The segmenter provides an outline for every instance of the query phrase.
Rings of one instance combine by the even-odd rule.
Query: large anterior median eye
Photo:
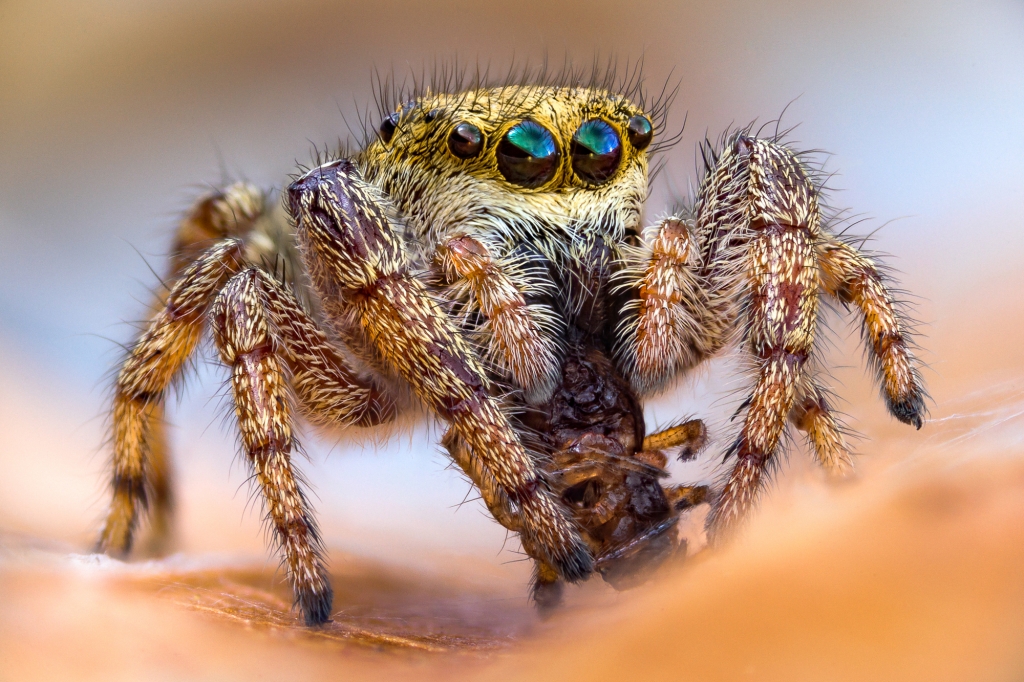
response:
[[[559,151],[552,134],[538,123],[527,120],[516,125],[507,132],[498,145],[497,152],[498,169],[509,182],[526,187],[536,187],[542,185],[553,177],[557,169],[559,157]]]
[[[585,121],[573,136],[571,149],[573,169],[580,178],[589,183],[602,183],[614,174],[618,167],[621,158],[622,146],[618,134],[611,125],[600,119]]]

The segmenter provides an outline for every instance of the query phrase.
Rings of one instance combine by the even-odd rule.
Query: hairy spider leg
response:
[[[700,485],[696,486],[688,485],[676,485],[667,487],[665,491],[666,497],[672,507],[677,511],[681,511],[697,505],[710,502],[712,499],[712,491],[710,486],[706,485]]]
[[[887,406],[891,414],[900,421],[920,429],[926,415],[925,390],[912,350],[908,330],[897,312],[891,293],[873,260],[846,243],[833,238],[824,243],[821,253],[822,283],[825,291],[846,304],[852,303],[859,307],[864,317],[863,335],[871,355]]]
[[[646,436],[643,442],[642,451],[635,454],[636,458],[663,469],[668,461],[667,450],[678,448],[677,460],[684,461],[691,459],[704,449],[708,441],[707,427],[701,419],[691,419]],[[706,485],[672,485],[665,488],[666,499],[672,508],[679,511],[711,501],[711,488]]]
[[[394,399],[382,388],[359,377],[290,292],[265,272],[254,268],[251,275],[258,283],[263,303],[281,347],[280,351],[290,370],[290,383],[294,390],[304,417],[311,423],[319,425],[351,425],[366,427],[382,424],[393,420],[397,410]]]
[[[185,269],[168,294],[164,304],[130,352],[117,377],[112,411],[113,433],[112,502],[98,542],[99,550],[116,555],[126,554],[130,550],[140,511],[146,510],[155,472],[158,482],[161,469],[166,470],[162,423],[162,406],[167,388],[194,350],[202,334],[205,314],[215,295],[228,279],[243,267],[243,241],[236,239],[226,239],[217,243]],[[158,461],[154,468],[154,453]]]
[[[822,387],[807,369],[816,331],[819,290],[859,307],[864,315],[864,332],[890,413],[901,421],[920,428],[925,410],[925,394],[907,331],[875,262],[849,245],[832,237],[822,226],[816,188],[796,155],[776,141],[755,139],[742,132],[732,136],[720,153],[705,150],[706,170],[691,218],[669,217],[655,227],[649,244],[633,254],[630,267],[623,271],[623,283],[636,291],[625,311],[617,357],[632,385],[641,395],[663,388],[671,379],[710,357],[739,334],[755,361],[756,385],[747,402],[743,428],[730,453],[738,458],[708,521],[712,536],[734,524],[754,502],[767,469],[772,465],[787,418],[807,434],[819,461],[831,474],[844,474],[852,469],[852,460],[839,422]]]
[[[531,581],[531,598],[542,617],[547,617],[553,614],[558,607],[562,604],[564,595],[564,584],[555,570],[542,561],[535,561],[533,575]]]
[[[699,453],[706,445],[708,436],[706,427],[703,421],[699,419],[691,419],[646,436],[642,444],[642,451],[661,451],[673,448],[681,448],[677,458],[681,460],[691,459]]]
[[[709,168],[700,189],[696,214],[697,230],[708,238],[703,265],[709,281],[711,307],[718,315],[735,316],[754,364],[756,377],[739,436],[730,453],[737,459],[708,518],[709,541],[713,541],[734,525],[756,501],[767,471],[773,466],[787,419],[796,405],[799,387],[805,380],[805,366],[814,348],[820,280],[816,245],[821,241],[820,216],[816,190],[798,158],[790,150],[774,142],[738,134],[727,144],[716,164]]]
[[[460,467],[480,493],[481,497],[494,519],[505,528],[517,533],[521,527],[516,509],[481,458],[475,455],[454,429],[449,428],[442,438],[441,443],[455,463]]]
[[[178,345],[173,331],[169,337],[155,330],[154,324],[173,322],[165,317],[171,292],[187,270],[210,248],[224,239],[245,237],[265,211],[265,197],[259,189],[245,183],[235,183],[198,199],[177,228],[172,252],[169,279],[172,288],[156,296],[150,310],[150,337],[143,336],[125,361],[115,389],[114,425],[115,471],[115,500],[99,543],[100,549],[121,555],[129,550],[140,507],[148,512],[151,524],[151,543],[157,552],[165,547],[170,535],[174,499],[172,473],[165,433],[163,392],[195,347],[188,337],[184,345]],[[152,378],[157,393],[141,407],[127,405],[133,382],[139,383],[141,353],[158,352],[163,361],[169,364]],[[141,497],[127,490],[117,493],[118,467],[128,476],[133,471],[141,475]],[[189,326],[201,318],[217,287],[205,291],[206,301],[197,301],[199,309],[194,320],[181,319],[175,327],[190,334],[194,331]],[[223,282],[232,272],[214,274]],[[188,296],[184,289],[177,296]]]
[[[267,197],[263,191],[251,184],[240,182],[210,192],[198,199],[185,216],[177,228],[171,253],[171,278],[176,278],[205,251],[218,241],[228,238],[244,239],[251,234],[257,222],[268,213]]]
[[[466,474],[480,493],[481,497],[493,518],[504,527],[517,533],[521,527],[520,519],[509,499],[480,458],[475,455],[456,433],[454,429],[448,429],[443,437],[441,442],[452,458]],[[562,602],[563,584],[558,572],[548,564],[541,560],[534,559],[534,575],[532,581],[531,596],[542,615],[548,615]],[[537,556],[537,548],[523,545],[527,553],[532,557]],[[529,538],[522,538],[528,542]]]
[[[906,334],[886,286],[872,261],[827,233],[822,225],[817,190],[797,156],[783,145],[739,134],[732,137],[719,158],[713,156],[699,192],[696,210],[697,229],[704,238],[703,268],[708,281],[710,307],[715,317],[739,320],[747,347],[755,361],[757,377],[740,434],[731,452],[737,460],[707,522],[711,541],[734,524],[755,501],[766,471],[773,463],[787,417],[808,434],[820,463],[833,473],[846,473],[853,465],[840,427],[823,389],[805,368],[813,348],[820,290],[859,306],[865,314],[865,336],[870,342],[890,412],[901,421],[921,427],[924,410],[924,392]]]
[[[557,346],[549,336],[544,335],[534,306],[528,306],[521,289],[478,239],[466,235],[444,240],[439,249],[446,275],[451,282],[461,277],[467,282],[481,312],[489,322],[494,354],[499,364],[523,390],[529,402],[542,402],[548,398],[560,378],[560,366]]]
[[[650,230],[652,237],[648,245],[642,248],[633,260],[641,264],[624,269],[620,277],[627,285],[636,287],[636,296],[626,304],[620,330],[622,340],[616,350],[616,355],[625,375],[639,395],[648,394],[664,387],[670,380],[696,365],[708,355],[706,343],[714,326],[707,313],[707,304],[698,274],[697,261],[700,251],[684,219],[673,217],[664,220]]]
[[[593,561],[571,518],[543,483],[536,468],[496,400],[488,394],[482,368],[455,325],[430,296],[424,284],[409,273],[404,246],[386,218],[387,201],[383,194],[363,181],[353,163],[344,159],[312,169],[288,188],[289,205],[314,286],[319,290],[327,316],[346,328],[359,327],[386,365],[393,368],[434,412],[441,416],[482,462],[520,513],[520,536],[567,580],[580,581],[591,573]]]
[[[164,554],[170,544],[175,503],[173,480],[173,470],[167,445],[166,428],[163,413],[163,402],[149,404],[147,412],[147,422],[149,451],[148,464],[148,514],[151,533],[145,551],[158,555]]]
[[[805,375],[797,389],[797,399],[789,415],[790,421],[800,430],[804,432],[815,453],[816,459],[829,475],[838,478],[843,478],[853,471],[854,463],[844,436],[844,428],[830,404],[828,393],[812,376]]]
[[[281,549],[295,597],[307,625],[318,625],[329,620],[333,595],[324,561],[323,550],[316,523],[292,465],[291,456],[294,440],[286,378],[279,345],[275,340],[266,311],[265,279],[270,279],[255,269],[249,269],[232,278],[217,297],[210,315],[214,338],[222,360],[231,370],[231,382],[237,420],[243,448],[253,468],[277,542]]]

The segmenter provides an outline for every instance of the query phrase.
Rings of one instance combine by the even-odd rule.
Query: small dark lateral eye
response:
[[[637,115],[630,118],[627,124],[628,138],[633,147],[639,150],[645,149],[651,142],[653,135],[653,128],[650,120],[641,115]]]
[[[573,136],[571,150],[573,171],[584,181],[596,184],[604,182],[614,174],[618,167],[621,159],[622,146],[618,134],[611,125],[600,119],[585,121]]]
[[[551,179],[557,170],[560,155],[553,136],[548,130],[536,122],[527,120],[516,125],[505,134],[497,148],[497,159],[498,169],[509,182],[526,187],[536,187],[542,185]]]
[[[455,127],[450,134],[448,140],[448,147],[452,154],[459,158],[466,159],[474,157],[479,154],[483,146],[483,135],[479,128],[467,122],[462,122]]]
[[[439,117],[441,113],[441,111],[437,109],[431,109],[424,115],[424,119],[427,123],[431,123]]]
[[[396,112],[383,119],[379,127],[379,135],[381,139],[385,144],[390,143],[396,130],[400,117],[399,112]]]

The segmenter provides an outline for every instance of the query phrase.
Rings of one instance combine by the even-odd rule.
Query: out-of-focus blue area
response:
[[[935,287],[953,288],[964,270],[1007,267],[1021,245],[1019,217],[1010,211],[1024,175],[1024,39],[1024,10],[1015,2],[869,3],[721,3],[714,9],[680,3],[591,3],[567,3],[509,11],[500,4],[423,8],[410,3],[371,3],[375,10],[280,2],[245,8],[225,2],[196,6],[157,2],[111,12],[107,4],[10,3],[2,11],[0,52],[0,272],[0,332],[6,344],[47,365],[80,390],[92,387],[117,355],[105,337],[124,342],[131,333],[120,321],[140,315],[153,278],[136,249],[158,270],[176,216],[207,183],[217,183],[223,172],[273,186],[310,154],[311,145],[347,136],[344,118],[357,121],[356,106],[371,103],[370,76],[374,68],[405,73],[452,51],[502,72],[513,52],[519,60],[559,62],[566,51],[585,63],[596,52],[619,55],[623,63],[643,52],[649,85],[657,89],[666,78],[680,85],[670,122],[677,127],[689,115],[683,139],[670,153],[669,182],[681,193],[693,179],[695,143],[706,133],[716,137],[728,124],[772,119],[786,109],[783,125],[801,123],[793,137],[806,147],[827,149],[836,155],[827,167],[840,171],[836,202],[870,218],[865,231],[899,218],[879,235],[879,246],[900,256],[899,267]],[[665,207],[664,193],[655,194],[653,212]]]

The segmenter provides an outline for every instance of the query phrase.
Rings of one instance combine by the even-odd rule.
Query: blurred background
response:
[[[1024,165],[1024,5],[1014,0],[918,2],[696,2],[575,0],[496,2],[153,0],[1,0],[0,5],[0,486],[0,530],[10,546],[46,545],[61,553],[88,551],[106,504],[104,425],[108,379],[148,302],[178,217],[206,188],[240,177],[270,189],[311,156],[314,145],[334,147],[373,100],[374,72],[405,78],[454,59],[502,73],[510,64],[617,59],[624,66],[642,58],[648,89],[679,86],[667,129],[684,131],[654,189],[647,216],[652,221],[696,180],[696,144],[736,124],[782,118],[799,148],[827,150],[835,202],[863,221],[854,230],[875,235],[870,247],[887,254],[920,319],[935,421],[918,434],[891,422],[864,371],[855,325],[836,319],[830,355],[851,425],[864,433],[861,482],[838,493],[825,488],[798,446],[754,529],[780,546],[779,524],[819,523],[789,554],[748,542],[712,574],[742,573],[758,550],[808,567],[808,538],[833,537],[827,509],[844,508],[870,555],[878,538],[870,492],[917,485],[924,475],[968,457],[988,486],[1020,485],[1022,362],[1020,358],[1024,240],[1020,202]],[[328,545],[340,554],[411,564],[460,561],[506,590],[500,603],[522,607],[529,571],[500,527],[487,518],[466,484],[435,447],[437,428],[421,423],[382,444],[305,438],[310,461],[303,464]],[[247,557],[273,570],[229,424],[225,424],[220,369],[200,362],[198,375],[170,410],[180,506],[175,549],[189,556]],[[722,430],[735,384],[726,359],[647,406],[649,424],[695,413]],[[0,577],[0,636],[17,638],[23,614],[46,612],[30,587],[16,588],[11,561]],[[990,628],[1008,618],[1009,632],[1024,632],[1019,586],[989,596],[1007,609],[998,616],[963,604]],[[980,524],[1008,544],[1024,518],[1012,505]],[[713,448],[702,462],[676,474],[689,480],[712,478],[719,453]],[[933,530],[929,516],[892,546],[909,547]],[[1007,642],[1008,669],[1024,671],[1024,648]],[[1005,575],[1021,575],[1020,554],[1000,559]],[[641,597],[605,597],[636,610]],[[958,530],[942,542],[971,544]],[[976,585],[980,575],[964,568],[963,581]]]

